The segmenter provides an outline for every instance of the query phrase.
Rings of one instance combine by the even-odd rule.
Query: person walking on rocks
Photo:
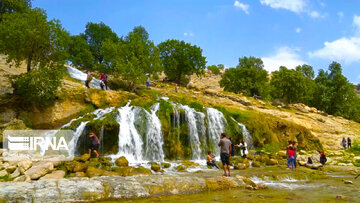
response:
[[[222,133],[221,136],[220,143],[219,141],[218,146],[220,146],[221,150],[220,148],[221,151],[220,155],[223,166],[224,172],[224,176],[231,176],[230,167],[230,161],[231,153],[230,155],[231,149],[231,142],[228,138],[227,140],[225,133]],[[228,169],[228,173],[227,175],[227,171]]]
[[[288,152],[289,158],[288,163],[288,167],[293,170],[295,169],[295,152],[292,145],[291,147],[290,145]]]
[[[347,139],[347,147],[350,148],[351,148],[351,140],[349,136]]]
[[[96,155],[96,157],[99,157],[99,154],[97,150],[98,150],[99,146],[99,140],[97,136],[94,134],[96,133],[90,132],[89,136],[91,140],[91,142],[89,148],[89,153],[88,151],[90,158],[91,156],[91,152],[93,151]]]
[[[346,141],[345,137],[343,137],[342,141],[342,145],[345,151],[346,148]]]

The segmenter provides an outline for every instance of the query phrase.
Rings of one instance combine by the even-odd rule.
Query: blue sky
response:
[[[109,26],[120,36],[126,35],[134,26],[143,25],[149,33],[151,39],[157,44],[168,39],[177,39],[186,41],[201,47],[209,65],[222,63],[227,67],[233,67],[237,65],[239,57],[246,56],[262,57],[266,69],[270,72],[278,69],[281,64],[293,69],[298,64],[306,63],[313,66],[316,71],[321,68],[327,69],[329,64],[335,60],[342,64],[344,73],[352,83],[360,83],[360,0],[236,0],[97,0],[33,0],[33,7],[38,7],[46,9],[49,19],[58,18],[64,27],[73,35],[83,32],[87,22],[103,22]]]

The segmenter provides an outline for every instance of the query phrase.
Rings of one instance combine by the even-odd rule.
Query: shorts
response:
[[[89,148],[89,149],[94,150],[98,150],[99,146],[99,144],[91,144]]]
[[[220,155],[221,161],[223,165],[228,165],[229,166],[230,165],[229,158],[229,154],[225,153],[221,153]]]

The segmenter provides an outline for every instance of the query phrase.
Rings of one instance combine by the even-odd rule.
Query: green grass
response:
[[[354,140],[352,144],[352,147],[345,150],[348,152],[354,153],[356,155],[360,155],[360,140]]]

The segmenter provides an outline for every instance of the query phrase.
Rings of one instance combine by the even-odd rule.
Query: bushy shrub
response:
[[[63,75],[62,69],[52,68],[43,68],[38,70],[34,70],[28,73],[21,74],[16,78],[15,85],[16,93],[20,96],[24,102],[37,105],[39,106],[44,105],[56,99],[56,92],[58,88],[61,84],[61,80]]]
[[[207,69],[211,71],[213,74],[218,75],[220,74],[220,68],[219,70],[218,66],[214,65],[210,66],[208,66]]]
[[[357,155],[359,155],[360,153],[360,140],[354,140],[352,144],[352,147],[347,149],[346,151],[351,152]]]

